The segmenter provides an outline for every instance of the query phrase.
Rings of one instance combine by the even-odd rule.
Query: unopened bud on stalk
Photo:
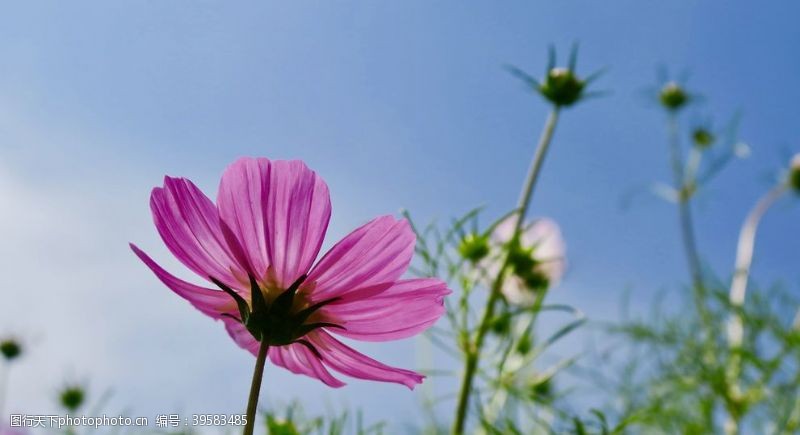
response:
[[[489,240],[489,236],[472,233],[464,237],[458,247],[459,254],[465,259],[473,263],[477,263],[488,255],[490,251]]]
[[[685,106],[689,100],[689,96],[676,82],[670,81],[664,85],[659,94],[659,99],[662,105],[669,110],[676,111]]]
[[[533,346],[532,340],[529,334],[525,333],[520,339],[516,347],[516,351],[521,355],[527,355],[531,350]]]
[[[12,339],[5,339],[0,342],[0,352],[7,361],[13,360],[17,358],[21,355],[22,351],[22,347],[16,340]]]
[[[793,157],[790,165],[789,182],[790,186],[798,193],[800,193],[800,152]]]
[[[291,418],[286,419],[277,417],[271,414],[267,416],[267,425],[268,433],[273,434],[286,434],[288,435],[299,434],[301,433],[294,422]]]
[[[85,398],[85,392],[83,388],[79,386],[68,386],[61,391],[59,399],[63,408],[71,412],[78,410],[84,402]]]
[[[552,382],[550,378],[537,380],[531,383],[530,388],[530,395],[533,400],[541,402],[549,400],[552,396]]]
[[[706,149],[710,147],[714,142],[716,138],[711,131],[706,128],[702,127],[696,127],[692,133],[692,139],[696,147],[702,149]]]
[[[544,79],[540,80],[515,67],[508,67],[511,73],[522,80],[556,107],[568,107],[592,94],[585,93],[587,86],[602,75],[602,70],[591,74],[585,78],[579,77],[576,72],[578,50],[577,45],[574,45],[569,57],[567,67],[555,67],[556,57],[555,49],[551,47],[548,63]]]
[[[539,92],[548,100],[557,106],[569,106],[575,103],[581,98],[586,82],[580,79],[572,70],[565,68],[551,68],[544,81],[539,88]]]
[[[495,317],[492,322],[491,325],[492,332],[498,336],[504,336],[508,335],[511,329],[511,317],[508,313],[504,313]]]

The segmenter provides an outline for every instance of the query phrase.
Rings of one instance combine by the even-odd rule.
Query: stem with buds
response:
[[[464,433],[469,399],[472,391],[473,382],[477,369],[483,344],[494,316],[495,307],[500,297],[507,270],[509,266],[509,257],[507,254],[492,286],[483,316],[478,326],[474,340],[469,340],[464,345],[464,350],[466,355],[464,372],[459,393],[455,419],[452,430],[453,434],[460,435]],[[519,241],[519,234],[528,211],[531,198],[557,123],[559,115],[559,106],[554,106],[547,119],[525,181],[518,205],[519,214],[509,246]]]
[[[703,279],[700,258],[698,252],[690,204],[691,192],[693,182],[687,180],[683,164],[683,158],[680,146],[679,131],[676,114],[670,113],[668,123],[671,163],[675,188],[678,192],[678,203],[683,242],[686,253],[690,273],[693,285],[698,292],[703,292]]]

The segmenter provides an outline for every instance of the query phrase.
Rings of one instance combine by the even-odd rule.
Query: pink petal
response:
[[[225,325],[226,330],[231,337],[238,346],[248,351],[255,356],[258,355],[260,344],[252,335],[240,321],[227,317],[223,317],[222,319]]]
[[[268,249],[278,284],[283,288],[287,287],[303,274],[309,271],[320,250],[329,221],[331,212],[330,198],[327,184],[301,161],[273,161],[271,169],[268,200],[266,210],[268,234]]]
[[[541,263],[539,266],[542,270],[551,280],[551,285],[555,286],[562,278],[566,269],[566,245],[564,241],[558,224],[552,220],[547,218],[543,218],[535,221],[527,226],[523,234],[523,242],[527,246],[535,246],[535,256]]]
[[[370,288],[349,292],[340,300],[324,307],[322,311],[327,321],[342,325],[345,330],[330,330],[337,334],[365,341],[384,341],[401,339],[413,336],[423,331],[435,323],[444,312],[443,299],[450,292],[445,283],[437,279],[410,279],[398,281],[386,290],[380,286],[377,294]]]
[[[528,222],[521,230],[521,236],[520,243],[524,248],[534,248],[534,257],[541,263],[537,266],[550,280],[551,287],[557,285],[563,276],[566,269],[566,246],[559,227],[554,220],[547,218],[542,218]],[[505,219],[497,226],[492,234],[493,245],[497,251],[511,239],[516,221],[516,215],[511,215]],[[496,255],[484,266],[490,275],[496,275],[502,261],[502,256]],[[514,280],[510,280],[509,285],[514,286]]]
[[[266,243],[265,207],[269,181],[270,163],[267,159],[242,158],[227,167],[222,176],[217,197],[217,204],[220,216],[237,239],[252,270],[260,280],[268,268],[268,257]]]
[[[150,204],[155,224],[160,235],[169,249],[182,263],[199,275],[207,279],[211,276],[237,288],[237,282],[247,282],[243,266],[235,258],[227,243],[219,224],[219,218],[216,207],[196,186],[186,179],[165,177],[163,188],[156,188],[152,191]]]
[[[231,165],[224,173],[217,200],[221,216],[241,243],[255,271],[261,279],[271,265],[276,286],[286,288],[303,274],[307,273],[318,254],[330,219],[331,207],[327,184],[301,161],[270,161],[266,159],[243,158]]]
[[[317,356],[309,349],[301,344],[296,343],[284,346],[269,348],[269,354],[270,360],[275,364],[283,367],[296,374],[303,374],[320,380],[327,385],[336,388],[343,387],[345,383],[335,378],[324,366]]]
[[[425,377],[412,371],[387,366],[360,353],[340,342],[321,329],[311,332],[307,337],[320,353],[324,364],[329,367],[343,374],[361,379],[403,384],[411,389],[422,382]]]
[[[406,219],[397,220],[390,216],[383,216],[373,220],[352,232],[333,247],[318,263],[311,272],[306,282],[308,286],[313,286],[312,295],[313,300],[322,300],[333,297],[342,296],[348,292],[382,284],[388,287],[400,278],[407,270],[412,257],[416,238]]]
[[[170,274],[157,264],[145,253],[133,244],[129,245],[134,252],[155,274],[165,285],[181,297],[187,300],[197,309],[207,315],[215,319],[219,319],[222,313],[232,311],[236,309],[235,303],[231,297],[223,292],[218,290],[213,290],[197,286],[182,280]]]

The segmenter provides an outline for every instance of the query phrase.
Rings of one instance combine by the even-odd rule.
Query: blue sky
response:
[[[612,93],[564,112],[532,206],[532,215],[549,216],[560,222],[569,248],[570,272],[554,298],[574,304],[596,320],[614,318],[623,290],[630,290],[635,307],[644,308],[658,290],[679,288],[687,280],[673,208],[655,199],[639,195],[628,209],[619,205],[627,194],[669,177],[663,115],[641,92],[656,82],[656,65],[692,72],[687,86],[705,95],[705,103],[684,115],[686,122],[712,116],[718,126],[740,109],[743,115],[739,137],[754,150],[750,159],[737,162],[698,199],[697,216],[703,257],[723,278],[730,274],[738,228],[747,210],[799,147],[800,62],[797,2],[699,1],[651,2],[627,0],[611,2],[574,1],[474,3],[448,1],[366,2],[24,2],[4,5],[0,14],[0,191],[4,205],[0,218],[2,290],[0,327],[28,338],[34,347],[13,378],[11,407],[30,412],[51,412],[55,388],[67,378],[89,379],[93,389],[115,388],[114,405],[148,415],[163,412],[237,412],[242,405],[253,359],[233,345],[219,325],[208,321],[162,287],[126,248],[134,240],[177,273],[188,276],[161,245],[151,223],[147,202],[150,189],[166,174],[189,177],[213,196],[221,169],[241,155],[304,159],[330,183],[334,210],[328,245],[373,216],[408,208],[419,220],[446,219],[481,204],[495,217],[512,208],[548,107],[501,68],[509,62],[539,75],[545,68],[547,44],[555,44],[563,58],[573,41],[581,41],[579,72],[610,68],[596,86]],[[265,399],[302,399],[312,411],[343,403],[363,407],[370,418],[409,422],[417,412],[420,395],[397,387],[355,381],[339,392],[271,367],[267,373]],[[766,217],[756,251],[755,279],[768,283],[779,281],[798,294],[796,256],[800,211],[786,200]],[[372,354],[397,365],[421,367],[414,340],[400,344],[360,346]]]

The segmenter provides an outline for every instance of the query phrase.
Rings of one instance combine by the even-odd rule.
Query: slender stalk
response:
[[[742,227],[738,241],[734,275],[732,281],[729,296],[729,301],[734,311],[728,323],[727,334],[731,356],[727,369],[730,398],[737,402],[741,397],[741,389],[739,385],[739,379],[742,369],[742,363],[740,351],[742,346],[744,333],[743,319],[739,311],[744,304],[754,250],[757,230],[761,219],[769,208],[785,193],[787,187],[786,183],[781,183],[762,196],[748,215]],[[739,434],[739,421],[741,417],[729,411],[725,424],[725,431],[729,434]]]
[[[493,283],[483,316],[478,326],[474,342],[468,343],[464,350],[466,354],[464,371],[457,403],[455,419],[452,429],[453,434],[460,435],[464,433],[468,404],[484,340],[493,318],[496,304],[501,294],[501,290],[505,279],[505,273],[509,265],[509,256],[506,254],[501,268]],[[511,244],[518,242],[520,230],[526,217],[535,186],[555,130],[559,115],[559,106],[554,106],[547,119],[528,172],[518,204],[519,215],[516,221]]]
[[[678,213],[681,235],[691,281],[694,304],[701,322],[702,334],[706,343],[703,359],[710,362],[716,361],[717,357],[713,351],[714,327],[714,320],[707,306],[706,288],[697,244],[691,205],[691,200],[698,183],[697,176],[702,158],[702,154],[695,148],[691,151],[687,165],[684,167],[678,123],[677,114],[671,111],[668,118],[668,132],[674,187],[678,193]]]
[[[703,280],[701,264],[697,246],[690,204],[691,192],[693,182],[688,182],[683,164],[683,158],[680,145],[679,131],[676,114],[670,113],[668,123],[671,163],[675,188],[678,192],[678,199],[679,217],[683,243],[686,254],[691,279],[696,292],[704,292]]]
[[[518,203],[519,213],[519,218],[515,226],[515,237],[517,237],[529,209],[530,203],[535,187],[558,121],[560,110],[558,106],[554,106],[547,119],[527,175],[523,190]]]
[[[268,341],[266,337],[262,337],[257,358],[250,390],[246,414],[247,419],[244,431],[244,435],[252,435],[254,431],[257,407],[262,381],[264,368],[269,347]]]

